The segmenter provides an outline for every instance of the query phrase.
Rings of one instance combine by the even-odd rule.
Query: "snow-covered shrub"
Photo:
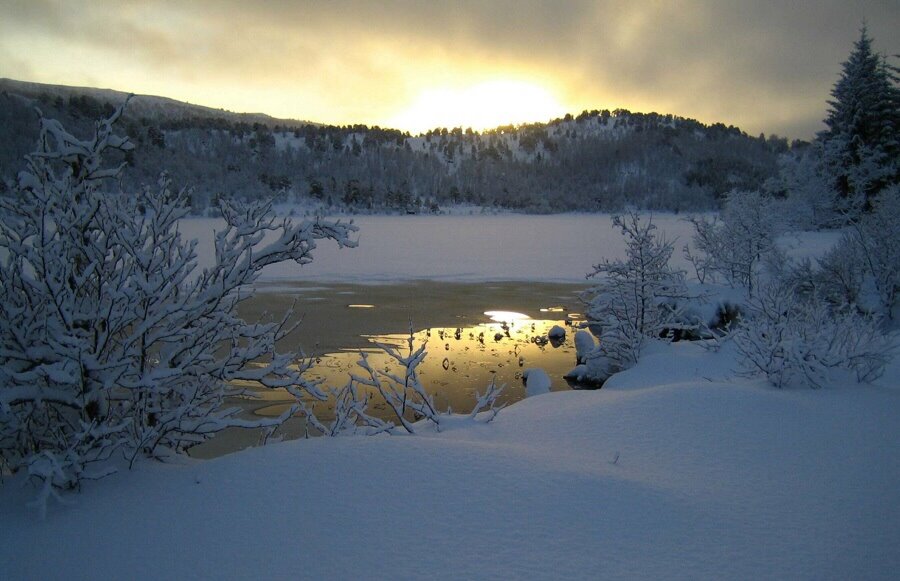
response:
[[[772,284],[764,287],[746,305],[746,316],[734,335],[734,340],[741,357],[743,372],[749,375],[763,374],[774,386],[801,385],[818,388],[827,382],[834,370],[848,370],[854,373],[858,381],[871,381],[880,376],[888,359],[890,344],[880,331],[877,318],[847,310],[834,310],[817,296],[798,293],[794,285]]]
[[[423,418],[431,422],[440,430],[440,412],[435,408],[433,396],[429,395],[419,379],[417,369],[426,356],[426,342],[416,347],[414,343],[414,335],[411,328],[407,343],[408,351],[404,356],[397,347],[383,343],[374,344],[403,369],[402,376],[389,370],[374,369],[369,362],[367,352],[361,352],[357,365],[366,372],[366,376],[350,376],[359,384],[375,388],[393,411],[396,418],[408,433],[415,433],[413,423]]]
[[[893,186],[883,191],[873,205],[872,211],[863,215],[852,223],[851,232],[841,244],[852,246],[860,258],[876,294],[882,309],[889,318],[893,318],[894,310],[900,302],[900,186]]]
[[[433,396],[428,393],[418,377],[418,367],[426,357],[427,341],[416,347],[413,329],[410,324],[409,334],[406,340],[407,349],[404,355],[398,347],[379,342],[373,344],[387,355],[393,364],[402,369],[402,373],[392,372],[389,366],[382,370],[372,366],[365,351],[361,351],[357,365],[364,371],[366,375],[355,375],[351,373],[351,383],[376,389],[392,411],[395,418],[406,431],[411,434],[415,433],[415,423],[423,420],[433,425],[436,430],[440,431],[443,418],[452,413],[451,409],[446,412],[436,409]],[[486,389],[484,394],[476,393],[476,403],[469,416],[473,419],[482,412],[487,412],[486,422],[490,422],[504,406],[497,401],[503,390],[503,386],[498,387],[493,380]],[[385,426],[371,422],[368,416],[357,414],[361,424],[369,431],[392,431],[394,424],[389,423]]]
[[[334,401],[334,421],[327,425],[320,422],[314,413],[308,414],[307,418],[310,425],[323,435],[332,437],[344,435],[374,435],[379,433],[392,431],[395,426],[392,422],[387,422],[368,413],[368,406],[370,399],[368,394],[361,395],[357,381],[352,376],[342,388],[329,390]]]
[[[801,273],[802,278],[812,281],[815,286],[815,291],[824,300],[839,309],[849,308],[854,309],[859,305],[865,279],[865,271],[864,260],[857,245],[853,242],[853,236],[848,234],[842,237],[840,241],[826,252],[822,257],[817,260],[818,269],[814,270],[811,265],[801,265],[800,270],[807,271],[805,276]]]
[[[680,315],[683,300],[688,298],[682,272],[671,269],[668,264],[673,250],[673,244],[658,236],[651,219],[644,220],[634,211],[622,216],[613,216],[613,223],[626,238],[626,258],[597,264],[588,277],[600,277],[601,283],[586,292],[583,298],[588,304],[588,320],[601,326],[601,346],[607,355],[619,366],[626,367],[636,363],[642,347],[647,338],[659,337],[666,332],[681,326]]]
[[[121,168],[104,166],[103,154],[133,149],[129,141],[112,133],[123,108],[97,124],[94,136],[84,141],[68,133],[58,122],[42,118],[38,150],[29,156],[15,193],[0,200],[0,468],[13,471],[26,470],[44,483],[44,498],[59,488],[72,488],[91,475],[88,466],[121,451],[131,461],[141,455],[158,457],[189,448],[227,426],[272,427],[297,410],[291,409],[281,418],[246,421],[236,417],[237,410],[222,407],[226,397],[242,392],[231,384],[239,379],[290,391],[302,406],[302,397],[326,398],[315,382],[303,378],[309,366],[292,353],[276,353],[274,344],[289,332],[286,318],[270,323],[247,324],[236,315],[236,306],[251,296],[251,286],[265,266],[284,261],[310,262],[318,240],[331,239],[350,247],[353,224],[315,220],[299,223],[276,219],[267,204],[243,205],[228,202],[221,207],[226,225],[216,236],[214,265],[197,273],[195,243],[182,240],[178,221],[189,212],[185,192],[175,192],[164,177],[158,187],[123,196],[108,192]]]
[[[817,270],[810,265],[805,266],[806,274],[795,272],[804,269],[803,265],[794,269],[795,278],[805,279],[807,284],[814,285],[816,294],[839,309],[871,311],[880,311],[888,318],[894,318],[894,311],[900,301],[900,224],[897,219],[900,214],[900,188],[893,187],[885,190],[879,198],[873,202],[871,212],[858,211],[844,215],[849,223],[839,242],[817,261]]]
[[[693,249],[687,246],[684,250],[686,259],[693,264],[699,280],[704,283],[707,277],[721,277],[731,285],[746,287],[751,297],[758,287],[762,268],[768,259],[776,263],[778,251],[775,245],[775,237],[779,230],[777,214],[773,210],[772,201],[758,192],[732,192],[727,197],[721,213],[714,217],[696,216],[689,219],[694,227]]]

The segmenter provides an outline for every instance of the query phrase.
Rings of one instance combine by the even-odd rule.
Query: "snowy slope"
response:
[[[149,95],[135,95],[129,104],[126,116],[150,119],[156,122],[195,118],[214,118],[225,119],[236,122],[259,123],[269,126],[279,125],[292,126],[315,123],[290,119],[281,119],[272,117],[263,113],[238,113],[189,103],[166,97]],[[117,105],[123,102],[129,96],[128,92],[110,89],[46,84],[0,78],[0,90],[33,98],[42,94],[65,99],[75,96],[86,96]]]
[[[179,466],[144,463],[138,470],[88,484],[70,507],[54,507],[42,523],[23,504],[30,491],[12,482],[0,489],[0,557],[4,579],[287,578],[638,578],[889,579],[900,569],[900,400],[896,372],[876,386],[836,386],[820,390],[776,390],[758,382],[725,379],[735,360],[727,348],[715,354],[685,343],[656,347],[634,368],[595,392],[558,392],[527,399],[503,411],[491,425],[462,423],[436,436],[300,440]]]

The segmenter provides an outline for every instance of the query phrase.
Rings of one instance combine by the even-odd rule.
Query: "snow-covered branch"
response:
[[[275,343],[287,333],[286,317],[272,324],[248,324],[235,314],[237,305],[252,295],[252,286],[265,266],[286,261],[308,264],[319,241],[331,240],[344,247],[355,246],[355,224],[317,220],[299,222],[275,217],[269,204],[224,205],[225,228],[216,236],[215,263],[198,274],[194,241],[183,241],[177,225],[188,212],[186,191],[175,191],[165,174],[156,186],[131,194],[110,192],[121,167],[106,167],[102,158],[112,150],[129,151],[132,143],[112,132],[122,108],[98,124],[91,139],[77,139],[54,120],[42,119],[38,150],[30,155],[13,196],[0,197],[0,251],[0,437],[0,468],[15,471],[23,469],[52,489],[77,487],[87,464],[108,458],[113,451],[121,451],[129,458],[183,451],[226,427],[270,427],[287,418],[245,420],[223,406],[227,397],[243,392],[232,384],[239,379],[270,388],[284,388],[299,398],[326,399],[326,393],[304,375],[310,365],[298,354],[276,352]]]
[[[683,273],[671,269],[668,264],[673,250],[673,244],[659,237],[651,219],[644,220],[635,212],[613,217],[613,225],[619,228],[626,239],[626,258],[597,264],[588,277],[600,277],[600,284],[586,292],[583,296],[588,305],[588,319],[601,326],[603,346],[606,352],[619,366],[626,367],[635,363],[647,338],[660,336],[681,326],[680,316],[683,302],[688,296],[683,281]]]

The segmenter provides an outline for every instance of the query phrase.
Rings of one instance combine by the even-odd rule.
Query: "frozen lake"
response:
[[[440,410],[471,411],[477,391],[482,392],[492,380],[506,387],[500,401],[510,404],[525,397],[523,371],[537,366],[549,374],[553,391],[595,386],[572,386],[562,377],[575,366],[574,327],[583,319],[578,294],[586,285],[538,282],[451,283],[443,281],[404,281],[389,285],[315,282],[263,283],[255,297],[242,304],[238,313],[247,320],[257,320],[264,311],[281,314],[294,305],[295,318],[303,323],[279,345],[284,350],[300,349],[317,360],[308,377],[325,381],[328,386],[339,387],[346,383],[349,372],[363,373],[356,365],[361,350],[369,352],[374,368],[393,367],[372,341],[404,346],[410,324],[414,325],[416,346],[427,342],[427,356],[418,370],[420,379]],[[190,452],[197,457],[212,457],[257,444],[258,433],[235,429],[224,432]],[[257,390],[258,401],[232,400],[250,416],[280,415],[294,400],[284,390]],[[305,421],[293,417],[277,433],[292,439],[305,433]],[[386,420],[395,420],[375,390],[368,390],[373,399],[369,412]],[[334,420],[331,402],[316,404],[316,412],[321,421]],[[555,342],[545,341],[549,330],[554,324],[566,328],[565,339]]]
[[[284,342],[282,349],[302,349],[319,360],[312,375],[337,388],[354,369],[360,348],[371,352],[371,340],[399,343],[411,322],[416,332],[416,343],[428,342],[429,356],[421,369],[423,382],[442,410],[449,406],[462,413],[472,408],[475,390],[481,390],[493,379],[508,386],[503,399],[508,404],[525,396],[521,375],[525,368],[540,367],[549,373],[554,391],[571,388],[562,376],[576,364],[572,339],[582,308],[577,295],[592,283],[584,278],[599,261],[624,257],[624,240],[607,215],[580,215],[416,216],[362,216],[353,221],[360,227],[358,248],[343,249],[324,241],[316,251],[314,263],[301,268],[295,263],[276,265],[263,272],[256,296],[241,307],[241,316],[254,321],[264,312],[283,314],[295,301],[295,317],[304,320],[299,330]],[[664,214],[652,217],[660,232],[676,246],[670,264],[693,274],[680,249],[691,239],[693,227],[680,216]],[[214,219],[189,219],[180,224],[185,237],[198,239],[199,266],[211,264],[213,232],[224,224]],[[197,455],[212,456],[251,445],[257,436],[235,429],[194,450]],[[793,255],[816,256],[836,234],[784,237],[782,243]],[[281,413],[292,399],[285,392],[270,392],[246,408],[247,413],[265,415]],[[519,312],[529,318],[506,331],[484,314],[494,310]],[[568,329],[566,341],[558,346],[536,343],[555,323]],[[292,438],[304,434],[304,423],[293,419],[280,432]],[[319,404],[322,420],[329,420],[329,405]],[[384,411],[382,403],[370,410],[376,415]],[[387,361],[373,353],[373,360],[382,366]]]
[[[274,265],[263,272],[261,281],[309,281],[352,282],[366,284],[419,280],[463,282],[508,281],[583,282],[593,264],[623,255],[623,237],[611,224],[610,216],[605,214],[511,215],[442,215],[364,216],[354,218],[354,223],[359,226],[359,247],[351,249],[339,249],[335,243],[323,242],[316,251],[314,262],[302,268],[293,263]],[[677,242],[672,265],[678,268],[689,268],[681,254],[681,246],[691,238],[692,228],[680,215],[662,214],[653,217],[653,221],[668,239]],[[186,238],[198,238],[201,267],[212,262],[212,231],[223,227],[222,220],[198,218],[183,221],[181,228]]]

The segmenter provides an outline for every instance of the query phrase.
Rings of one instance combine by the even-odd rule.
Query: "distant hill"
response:
[[[305,125],[311,122],[288,119],[278,119],[262,113],[239,113],[187,103],[164,97],[145,95],[134,95],[126,112],[127,117],[138,119],[147,119],[159,123],[167,123],[195,119],[221,119],[236,123],[258,123],[273,127],[277,126],[288,127]],[[60,99],[67,104],[72,99],[85,99],[103,104],[120,105],[130,93],[109,89],[44,84],[0,78],[0,93],[8,93],[18,95],[39,102]]]
[[[132,99],[118,128],[138,146],[129,158],[123,184],[128,189],[155,182],[160,171],[167,170],[177,184],[192,187],[194,208],[201,212],[219,196],[253,197],[270,196],[278,200],[360,211],[424,211],[451,204],[489,206],[535,212],[614,210],[626,205],[665,210],[693,210],[714,208],[719,198],[732,189],[756,189],[777,172],[777,157],[789,149],[785,139],[748,136],[737,128],[720,124],[709,125],[677,116],[619,110],[588,111],[543,123],[501,127],[483,132],[443,127],[415,137],[397,130],[357,125],[340,127],[273,118],[262,114],[239,114],[158,97],[137,96]],[[21,157],[33,149],[38,129],[35,106],[46,116],[58,119],[75,134],[89,135],[95,120],[108,114],[125,99],[126,93],[104,89],[56,86],[0,79],[0,190],[8,189],[23,164]]]

